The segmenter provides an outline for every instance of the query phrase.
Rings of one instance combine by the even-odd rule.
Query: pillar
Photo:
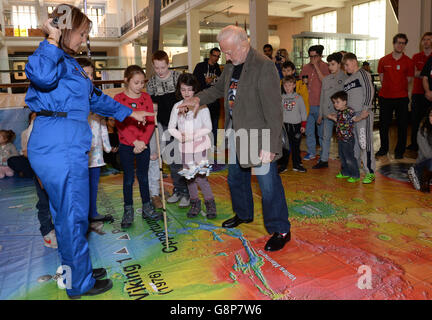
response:
[[[154,71],[151,57],[152,57],[153,53],[157,51],[161,45],[159,41],[160,37],[160,22],[161,0],[149,0],[149,17],[148,22],[147,45],[146,71],[147,78],[149,78],[153,75]]]
[[[187,30],[188,57],[188,69],[191,74],[196,66],[196,64],[200,62],[200,36],[199,32],[200,28],[199,21],[199,9],[191,9],[186,12]]]
[[[135,61],[134,63],[139,66],[142,67],[142,62],[141,45],[139,43],[135,43],[133,44],[134,48],[134,57]]]
[[[399,1],[399,24],[398,29],[399,33],[404,33],[408,36],[409,41],[406,47],[405,52],[411,58],[415,53],[419,52],[419,44],[421,36],[422,30],[422,17],[425,15],[422,11],[422,0],[411,0],[409,1]]]
[[[268,43],[268,0],[249,0],[250,23],[250,40],[251,46],[260,52],[262,52],[262,49],[265,44]]]

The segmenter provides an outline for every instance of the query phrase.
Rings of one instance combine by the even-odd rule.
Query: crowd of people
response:
[[[264,225],[271,237],[265,244],[265,251],[281,250],[292,237],[284,189],[280,175],[287,170],[290,154],[294,171],[307,172],[301,161],[318,160],[312,169],[328,168],[331,141],[335,127],[341,168],[336,178],[355,183],[360,180],[360,168],[364,170],[363,184],[375,181],[375,157],[388,154],[388,131],[395,108],[398,125],[398,142],[395,152],[396,159],[403,156],[407,139],[408,85],[414,76],[412,139],[411,149],[420,151],[417,163],[408,172],[416,190],[429,191],[432,165],[432,32],[422,38],[422,51],[411,59],[402,52],[408,40],[402,33],[394,37],[394,51],[380,60],[378,68],[382,84],[380,92],[380,127],[381,147],[375,156],[373,147],[373,110],[374,88],[368,66],[360,67],[355,53],[335,52],[322,61],[324,46],[314,44],[308,51],[310,62],[297,71],[286,50],[280,49],[274,59],[271,45],[264,45],[264,55],[251,47],[246,32],[241,28],[232,25],[224,28],[217,37],[220,47],[211,49],[208,58],[196,66],[193,74],[170,70],[167,52],[159,50],[152,55],[154,74],[147,82],[143,69],[137,65],[128,66],[124,73],[124,90],[112,99],[93,85],[94,66],[89,59],[72,57],[87,38],[92,22],[78,9],[71,6],[73,29],[57,28],[50,22],[63,14],[55,9],[43,27],[47,37],[29,59],[25,71],[31,83],[25,100],[31,111],[28,128],[22,134],[22,149],[19,155],[13,143],[16,134],[9,130],[0,130],[0,178],[17,174],[34,180],[38,197],[38,215],[45,247],[58,248],[63,264],[72,267],[73,279],[67,294],[72,298],[103,293],[113,287],[104,268],[93,269],[89,257],[86,233],[90,222],[112,221],[113,216],[99,214],[96,203],[101,168],[108,163],[117,170],[123,171],[123,194],[124,206],[121,228],[128,229],[134,222],[133,184],[136,176],[138,181],[143,219],[163,220],[159,160],[161,156],[168,164],[173,184],[172,192],[166,202],[188,209],[187,218],[194,218],[203,213],[209,220],[217,217],[216,202],[207,176],[209,172],[208,155],[213,146],[217,145],[217,132],[220,115],[220,98],[224,98],[224,128],[227,132],[229,160],[228,181],[234,216],[221,224],[225,228],[232,228],[254,220],[254,204],[251,185],[251,174],[256,176],[261,190]],[[245,144],[258,147],[259,161],[242,151]],[[301,159],[300,145],[303,133],[306,137],[307,154]],[[243,130],[249,134],[247,141],[236,142],[236,133]],[[221,53],[225,54],[227,62],[222,71],[218,63]],[[179,147],[160,149],[162,142],[173,143]],[[201,208],[200,189],[204,200],[205,212]],[[157,142],[155,127],[162,133]],[[316,135],[321,149],[318,157]]]

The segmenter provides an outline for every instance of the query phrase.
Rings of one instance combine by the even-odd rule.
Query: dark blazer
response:
[[[247,161],[245,161],[246,154],[240,155],[240,149],[245,150],[244,145],[245,141],[240,140],[236,145],[236,153],[242,167],[252,167],[260,165],[256,158],[263,147],[264,142],[264,151],[269,151],[276,154],[274,161],[278,160],[282,154],[282,137],[283,115],[281,104],[280,80],[277,69],[272,61],[251,47],[243,67],[238,84],[237,92],[232,116],[234,130],[238,135],[240,129],[246,130],[249,135],[248,144]],[[228,93],[234,66],[231,64],[226,64],[222,73],[218,81],[214,86],[195,95],[200,98],[200,104],[204,105],[223,97],[225,100],[224,106],[225,110],[225,128],[228,128],[230,117],[228,99]],[[268,138],[270,142],[269,146],[266,146]]]

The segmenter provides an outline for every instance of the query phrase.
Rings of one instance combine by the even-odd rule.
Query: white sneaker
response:
[[[411,166],[408,171],[408,175],[409,179],[413,185],[416,190],[420,190],[420,183],[417,175],[413,166]]]
[[[190,206],[190,198],[185,196],[182,196],[181,198],[178,206],[181,208],[186,208]]]
[[[44,246],[49,247],[47,248],[52,248],[57,249],[58,247],[55,231],[56,230],[51,230],[47,235],[43,237],[44,241]]]

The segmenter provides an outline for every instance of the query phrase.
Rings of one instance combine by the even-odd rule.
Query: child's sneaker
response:
[[[188,219],[189,218],[193,218],[199,215],[201,211],[201,200],[197,199],[190,199],[190,203],[191,207],[187,214]]]
[[[206,212],[206,216],[208,219],[212,219],[216,218],[216,206],[214,198],[213,200],[205,200]]]
[[[297,165],[299,166],[293,167],[293,171],[300,172],[304,173],[308,171],[301,165]]]
[[[367,174],[366,174],[365,178],[363,180],[363,184],[369,184],[373,182],[374,180],[375,182],[375,175],[371,173]]]
[[[125,206],[124,207],[124,212],[123,217],[121,223],[121,228],[130,228],[134,220],[134,209],[132,205],[127,205]]]
[[[47,248],[52,248],[57,249],[58,247],[55,231],[53,228],[48,234],[43,237],[44,242],[44,246],[49,247]]]
[[[143,219],[148,218],[155,221],[164,219],[163,218],[163,214],[161,212],[155,211],[153,205],[149,202],[142,204],[142,217]]]
[[[340,171],[336,176],[336,178],[341,179],[346,179],[351,177],[343,175]]]
[[[421,186],[420,187],[420,182],[417,175],[414,167],[412,166],[411,166],[408,171],[408,175],[409,179],[411,182],[413,186],[416,190],[420,190]]]
[[[355,183],[361,180],[360,179],[360,178],[349,177],[349,179],[347,181],[351,183]]]
[[[303,159],[303,160],[307,161],[315,159],[317,157],[314,155],[312,155],[308,153]]]

